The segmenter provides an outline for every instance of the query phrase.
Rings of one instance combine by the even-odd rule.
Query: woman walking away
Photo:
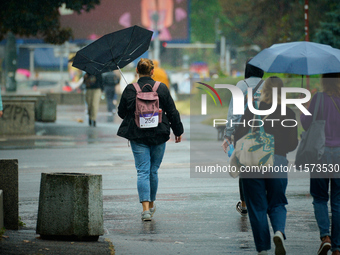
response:
[[[323,170],[325,165],[328,171],[321,176],[316,173],[311,173],[310,186],[310,192],[313,198],[314,212],[320,233],[321,244],[317,254],[322,255],[326,255],[330,248],[332,251],[332,255],[340,255],[340,180],[339,171],[334,171],[340,167],[340,73],[322,74],[321,82],[323,89],[323,118],[325,121],[325,136],[326,138],[324,154],[318,163],[322,166]],[[312,116],[306,116],[302,114],[301,121],[304,129],[307,130],[311,124],[312,120]],[[316,103],[316,94],[312,99],[308,110],[313,114]],[[330,231],[330,221],[328,213],[328,201],[330,196],[330,201],[332,217],[331,232]],[[317,114],[317,120],[322,118]],[[321,112],[319,105],[318,113]],[[330,194],[328,194],[330,186]]]
[[[284,244],[286,217],[287,212],[285,207],[288,202],[285,194],[287,185],[287,172],[281,172],[269,171],[265,173],[261,173],[254,178],[249,178],[255,175],[249,176],[245,173],[241,173],[243,179],[245,199],[248,208],[248,212],[256,248],[259,254],[264,255],[268,254],[267,251],[271,249],[270,233],[267,215],[268,215],[274,232],[273,240],[275,245],[275,255],[286,255],[286,249]],[[265,82],[261,93],[259,110],[267,110],[271,108],[273,101],[272,94],[273,88],[277,88],[278,94],[277,100],[278,104],[276,110],[267,116],[262,116],[262,119],[266,118],[269,120],[277,120],[275,122],[269,121],[264,121],[264,128],[265,132],[274,136],[274,168],[281,169],[289,164],[286,157],[287,153],[294,150],[297,146],[298,142],[297,135],[297,127],[292,124],[284,126],[280,125],[284,119],[296,120],[295,114],[291,109],[286,107],[286,115],[281,115],[281,90],[283,83],[281,79],[275,76],[268,78]],[[245,113],[246,123],[255,116],[248,109]],[[248,126],[244,133],[248,132],[249,128]]]
[[[166,85],[162,83],[155,82],[152,78],[154,70],[154,66],[151,60],[142,58],[138,63],[136,70],[140,78],[136,84],[129,84],[123,92],[120,103],[118,107],[118,115],[124,120],[120,126],[117,135],[129,139],[135,161],[135,166],[137,170],[137,188],[139,196],[139,200],[142,204],[143,210],[141,217],[143,221],[150,221],[156,209],[154,202],[156,199],[156,195],[158,187],[158,170],[161,164],[165,150],[166,144],[170,137],[170,127],[175,135],[175,143],[181,142],[181,136],[183,133],[183,126],[174,102]],[[138,127],[135,118],[137,88],[144,92],[151,92],[159,83],[159,87],[156,90],[159,100],[159,111],[161,119],[155,127],[144,128],[141,124],[145,115],[141,114],[136,117],[140,120]]]

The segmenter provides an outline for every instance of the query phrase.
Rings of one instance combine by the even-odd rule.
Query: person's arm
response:
[[[225,132],[225,138],[227,138],[227,136],[230,140],[231,135],[234,133],[235,129],[235,125],[231,125],[232,123],[239,122],[241,119],[242,115],[233,115],[233,98],[231,98],[228,110],[227,120]]]
[[[122,94],[119,105],[118,106],[118,115],[123,119],[126,117],[129,112],[134,112],[135,108],[136,92],[132,84],[128,84],[130,85],[127,85]]]
[[[120,81],[121,79],[121,74],[120,74],[119,70],[115,70],[113,71],[114,73],[117,78],[117,85]]]
[[[98,81],[101,91],[105,90],[104,89],[104,84],[103,79],[101,74],[100,73],[97,77]]]
[[[170,126],[175,136],[175,141],[176,143],[181,141],[181,135],[183,134],[184,130],[183,125],[180,118],[180,115],[170,94],[169,90],[166,86],[165,84],[161,84],[159,90],[163,91],[160,93],[164,94],[164,98],[165,102],[163,106],[165,113],[166,113],[169,120]]]
[[[233,123],[240,122],[242,117],[242,115],[233,115],[233,98],[232,96],[229,104],[226,127],[224,133],[224,140],[221,146],[225,152],[227,151],[227,147],[232,143],[231,137],[232,135],[235,131],[235,124],[231,125]],[[247,91],[247,87],[242,84],[242,81],[238,83],[235,86],[241,89],[244,95]]]
[[[226,127],[224,131],[224,139],[222,145],[221,145],[225,153],[227,153],[227,149],[228,147],[231,143],[231,136],[234,132],[235,131],[235,127],[231,125],[231,122],[237,121],[237,116],[240,116],[238,115],[233,115],[233,98],[231,98],[229,105],[227,119]]]
[[[283,127],[287,132],[287,146],[288,152],[295,150],[298,145],[298,130],[297,126],[293,127]],[[296,120],[296,116],[294,112],[290,109],[289,108],[285,111],[289,114],[287,114],[287,119],[291,119]]]
[[[313,117],[312,115],[308,115],[308,116],[301,113],[300,118],[303,127],[305,131],[306,130],[307,130],[312,122]],[[314,112],[316,102],[317,94],[315,94],[312,99],[309,108],[308,106],[308,111],[313,114]]]

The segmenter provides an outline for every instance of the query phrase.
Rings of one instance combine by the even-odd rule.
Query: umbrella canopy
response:
[[[144,53],[149,47],[153,32],[138,26],[134,26],[105,35],[82,49],[77,52],[74,58],[72,66],[94,75],[115,70],[123,67],[130,63]]]
[[[273,73],[287,73],[304,75],[308,75],[340,72],[340,50],[332,47],[328,45],[304,41],[299,42],[295,42],[275,44],[270,47],[263,50],[254,57],[249,63],[250,64],[259,68],[266,72]]]

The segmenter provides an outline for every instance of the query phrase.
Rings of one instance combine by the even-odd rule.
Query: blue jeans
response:
[[[151,146],[131,141],[130,142],[132,150],[135,160],[135,166],[137,170],[137,186],[139,197],[140,202],[148,201],[152,202],[156,200],[156,195],[158,187],[158,170],[161,164],[165,150],[165,143],[158,145]]]
[[[271,246],[271,242],[269,226],[267,216],[268,213],[274,233],[277,231],[281,231],[285,238],[285,232],[286,216],[287,212],[285,206],[288,202],[285,194],[287,185],[287,173],[285,173],[283,178],[246,178],[242,179],[243,183],[243,187],[246,204],[248,209],[248,213],[251,225],[256,248],[258,252],[265,250],[270,250]],[[274,166],[287,166],[288,162],[285,156],[274,155]]]
[[[319,227],[320,233],[321,238],[325,236],[331,236],[332,246],[332,251],[336,250],[340,250],[340,177],[331,173],[325,178],[313,178],[313,174],[311,174],[310,185],[310,192],[313,198],[314,212],[317,223]],[[325,147],[325,151],[323,156],[320,161],[321,164],[332,164],[335,166],[336,164],[340,165],[340,147]],[[328,207],[329,193],[328,195],[329,187],[329,183],[331,187],[330,192],[330,200],[332,216],[331,235],[329,231],[330,229],[330,221],[328,211]]]

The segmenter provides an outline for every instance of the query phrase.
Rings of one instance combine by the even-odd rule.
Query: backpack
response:
[[[150,128],[157,127],[162,121],[162,111],[159,107],[159,100],[158,93],[156,92],[161,82],[155,82],[153,87],[149,84],[145,84],[141,90],[140,86],[136,83],[133,83],[137,93],[136,95],[136,99],[135,122],[138,128]],[[152,91],[148,92],[141,92],[146,85],[152,87]]]
[[[104,74],[103,75],[103,82],[105,86],[113,87],[113,86],[117,85],[120,81],[120,80],[119,76],[115,74],[115,73],[111,71],[112,72],[108,72]]]

